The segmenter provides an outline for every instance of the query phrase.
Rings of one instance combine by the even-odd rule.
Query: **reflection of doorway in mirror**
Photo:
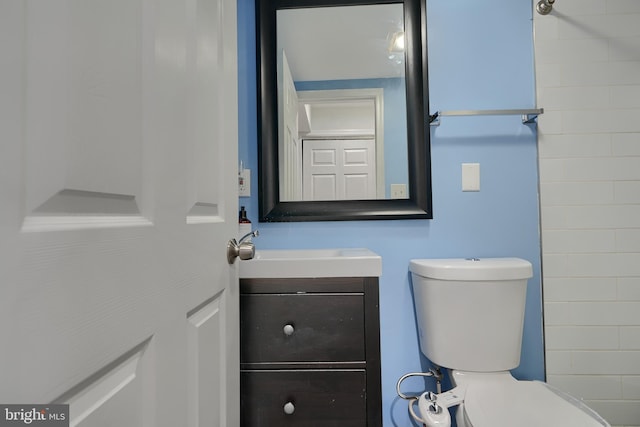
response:
[[[303,176],[303,200],[368,200],[385,198],[384,120],[383,115],[384,101],[383,90],[379,88],[367,88],[365,89],[341,89],[298,91],[299,110],[298,123],[299,138],[304,141],[300,169]],[[334,166],[328,165],[330,153],[333,157]]]

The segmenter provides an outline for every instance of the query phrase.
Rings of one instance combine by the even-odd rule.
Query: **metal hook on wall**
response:
[[[537,12],[542,15],[546,15],[550,13],[552,11],[553,5],[555,2],[555,0],[541,0],[537,3],[536,8]]]

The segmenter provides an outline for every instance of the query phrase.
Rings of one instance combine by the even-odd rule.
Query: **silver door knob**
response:
[[[287,324],[283,327],[283,331],[285,335],[290,336],[294,333],[295,330],[293,325],[289,324]]]
[[[233,264],[238,257],[242,260],[248,260],[253,258],[255,254],[255,245],[251,242],[243,242],[239,244],[235,239],[230,239],[227,244],[227,258],[229,264]]]

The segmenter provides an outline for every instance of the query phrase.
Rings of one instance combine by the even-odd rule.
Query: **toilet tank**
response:
[[[509,370],[519,366],[520,360],[527,282],[532,275],[532,266],[528,261],[516,258],[486,258],[482,259],[416,259],[410,261],[414,299],[421,352],[434,363],[442,367],[465,371],[488,372]]]

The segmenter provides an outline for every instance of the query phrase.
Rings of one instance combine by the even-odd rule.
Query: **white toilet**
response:
[[[540,381],[518,381],[508,372],[519,365],[520,359],[527,281],[532,275],[532,265],[527,261],[515,258],[481,259],[425,259],[411,260],[410,264],[421,350],[430,361],[441,367],[449,369],[454,388],[438,395],[424,393],[419,400],[420,417],[415,416],[418,421],[430,427],[451,425],[447,408],[457,405],[456,420],[458,427],[585,427],[610,426],[606,421],[580,401]]]

